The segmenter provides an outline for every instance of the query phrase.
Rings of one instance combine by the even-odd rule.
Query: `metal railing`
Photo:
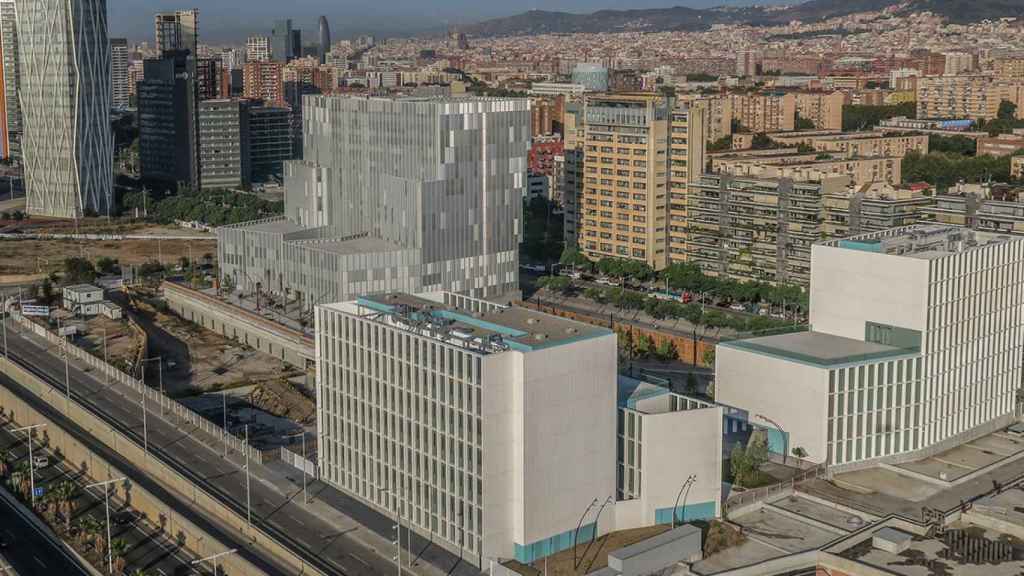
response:
[[[789,479],[772,485],[742,491],[731,495],[723,505],[723,516],[727,516],[730,511],[765,500],[772,496],[793,491],[798,483],[813,479],[827,477],[827,465],[821,464],[810,469],[802,471]]]
[[[18,313],[11,313],[11,318],[20,325],[45,339],[53,346],[68,350],[69,358],[80,361],[107,378],[110,383],[125,386],[140,397],[145,394],[147,406],[157,406],[161,409],[156,413],[172,417],[179,425],[183,423],[190,425],[206,433],[214,440],[226,444],[227,449],[241,455],[248,453],[249,458],[263,465],[269,458],[264,457],[264,452],[238,438],[214,423],[175,400],[146,385],[141,381],[115,367],[50,331],[44,326],[31,321]]]

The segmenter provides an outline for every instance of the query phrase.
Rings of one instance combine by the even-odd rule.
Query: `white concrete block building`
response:
[[[1019,414],[1024,340],[1024,240],[951,226],[923,225],[895,229],[816,245],[812,249],[811,332],[720,343],[716,353],[717,400],[757,418],[777,422],[788,437],[788,448],[804,447],[810,460],[836,465],[848,465],[881,459],[903,458],[965,440],[1010,422]]]
[[[320,306],[316,310],[317,397],[320,475],[325,481],[390,514],[398,509],[407,526],[480,567],[490,559],[511,558],[532,561],[540,552],[549,553],[570,547],[581,515],[593,501],[613,500],[616,492],[616,336],[609,330],[520,308],[504,307],[449,292],[418,295],[391,294]],[[579,537],[590,539],[598,529],[593,514]],[[609,527],[615,514],[607,513]]]

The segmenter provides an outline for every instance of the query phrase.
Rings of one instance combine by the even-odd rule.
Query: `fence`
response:
[[[20,325],[47,340],[50,344],[60,347],[68,352],[70,358],[79,360],[98,372],[108,382],[127,387],[148,403],[147,410],[152,411],[151,406],[159,406],[161,415],[172,416],[180,427],[182,423],[191,425],[209,435],[212,439],[217,440],[227,445],[227,449],[243,456],[247,454],[250,459],[262,464],[269,460],[262,451],[246,443],[200,415],[157,390],[150,388],[140,381],[67,341],[62,337],[50,331],[44,326],[31,321],[18,313],[11,313],[10,317]]]
[[[802,471],[790,479],[773,485],[743,491],[730,496],[724,504],[723,516],[727,516],[729,512],[767,499],[773,495],[782,494],[793,491],[797,483],[828,476],[827,467],[824,463],[810,469]]]
[[[280,449],[280,460],[286,464],[295,468],[301,471],[305,468],[305,473],[312,479],[318,479],[318,469],[316,463],[312,461],[304,459],[301,454],[294,452],[287,447],[282,446]]]

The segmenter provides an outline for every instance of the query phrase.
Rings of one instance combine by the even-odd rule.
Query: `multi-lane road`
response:
[[[194,557],[172,542],[157,529],[145,521],[128,521],[131,516],[130,509],[117,507],[115,501],[112,505],[112,518],[111,535],[114,540],[124,540],[126,547],[125,559],[128,572],[136,569],[157,575],[170,575],[196,573],[189,568]],[[76,524],[84,517],[90,517],[105,527],[106,512],[101,492],[85,490],[90,480],[79,471],[73,470],[36,443],[33,447],[33,456],[46,454],[51,464],[35,471],[35,486],[42,496],[64,481],[72,481],[78,489],[75,498],[78,507],[72,516],[72,525]],[[13,530],[4,527],[0,532],[6,545],[5,555],[10,550],[12,564],[16,564],[15,555],[22,556],[21,566],[26,570],[36,569],[38,574],[65,574],[63,565],[73,562],[65,552],[51,542],[33,526],[28,530]],[[8,430],[16,425],[0,419],[0,452],[14,466],[29,459],[27,440],[22,433],[18,438]],[[27,562],[25,547],[47,553],[32,556],[31,562]],[[3,500],[4,505],[12,515],[17,515],[9,503]],[[19,575],[26,573],[16,566]],[[79,572],[66,572],[73,575]]]
[[[48,537],[32,522],[21,513],[5,498],[0,498],[0,538],[4,544],[0,552],[0,573],[7,574],[11,567],[18,576],[51,576],[55,574],[74,576],[88,576],[89,572],[63,550],[61,545]]]
[[[274,538],[300,554],[304,560],[325,573],[356,576],[390,575],[396,572],[390,540],[390,520],[378,514],[375,522],[357,523],[351,520],[331,520],[322,513],[314,513],[312,507],[323,503],[302,504],[301,488],[286,490],[273,480],[274,473],[253,462],[250,499],[253,523]],[[150,457],[156,457],[242,515],[246,515],[246,479],[244,470],[235,459],[221,457],[219,443],[210,442],[195,430],[178,427],[176,423],[160,418],[158,406],[148,406],[146,425]],[[107,389],[100,378],[72,361],[69,382],[73,398],[143,445],[143,413],[139,397],[114,383]],[[7,335],[10,358],[61,390],[65,390],[65,369],[59,353],[38,336],[14,328],[14,322],[8,322]],[[425,545],[421,561],[408,572],[428,575],[480,573],[465,562],[443,565],[449,556]],[[176,498],[94,438],[80,430],[89,447],[113,457],[112,462],[122,469],[134,471],[133,479],[171,503]],[[240,553],[270,573],[286,573],[278,562],[244,542],[238,542]],[[209,529],[221,542],[230,543],[236,535],[220,530],[194,513],[190,519]],[[53,417],[61,418],[58,401],[55,408],[25,392],[23,398]],[[179,500],[183,508],[189,505]]]

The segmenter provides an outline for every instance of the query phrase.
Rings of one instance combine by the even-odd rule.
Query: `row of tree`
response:
[[[200,222],[213,226],[227,225],[281,215],[284,209],[283,203],[264,200],[253,194],[224,190],[213,190],[193,191],[186,189],[177,194],[155,199],[151,193],[142,191],[127,193],[122,199],[123,210],[131,212],[136,210],[147,213],[151,219],[161,223],[171,223],[175,221]]]

